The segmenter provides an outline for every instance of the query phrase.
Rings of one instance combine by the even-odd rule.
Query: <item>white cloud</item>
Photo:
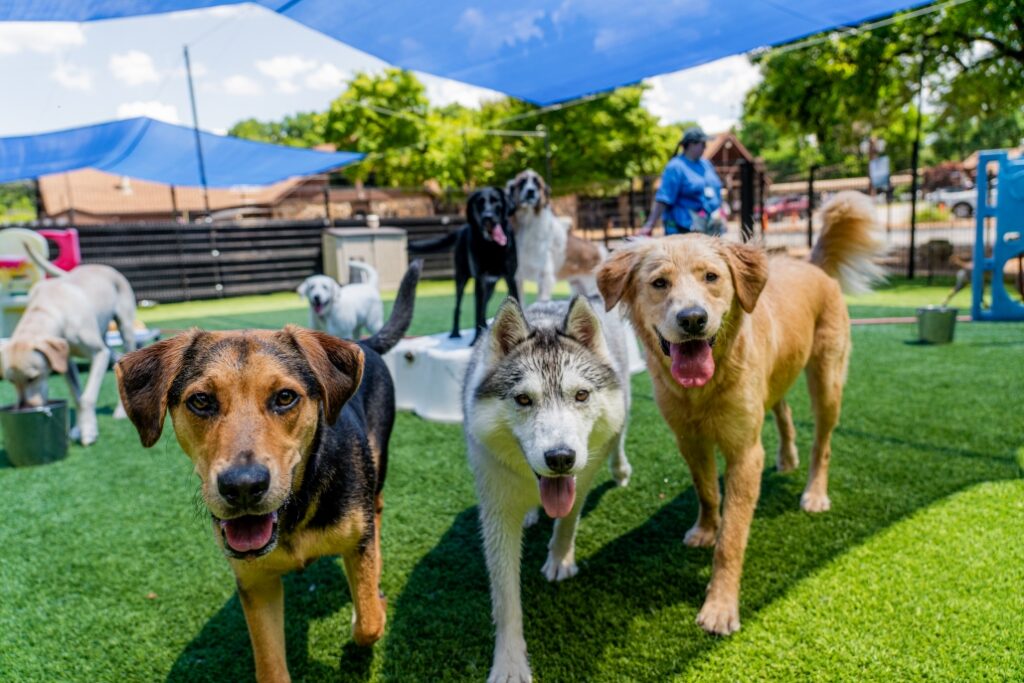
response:
[[[457,103],[469,108],[477,108],[484,101],[489,100],[500,99],[503,95],[495,91],[470,85],[457,81],[419,72],[415,72],[417,76],[425,86],[427,96],[432,105],[443,106],[453,103]]]
[[[222,83],[222,88],[224,92],[230,95],[243,96],[254,96],[263,94],[263,87],[255,80],[247,76],[236,74],[225,78]]]
[[[288,94],[297,92],[299,87],[295,80],[303,74],[313,71],[317,66],[317,61],[296,55],[279,55],[267,60],[258,60],[254,63],[260,72],[276,81],[276,89],[280,92]]]
[[[514,47],[520,43],[526,43],[532,39],[543,39],[544,33],[540,23],[546,16],[545,10],[533,10],[525,9],[499,12],[492,16],[486,16],[478,9],[470,7],[463,11],[453,29],[467,36],[469,52],[478,55],[495,55],[503,46]],[[495,33],[495,26],[501,27],[499,33]]]
[[[16,54],[24,50],[40,53],[51,53],[68,48],[81,46],[86,43],[85,33],[79,25],[74,23],[28,22],[0,22],[0,55],[9,54]]]
[[[305,86],[313,90],[323,90],[328,91],[339,90],[347,79],[348,73],[329,63],[323,63],[314,71],[308,74],[305,79]]]
[[[110,57],[109,68],[114,78],[130,86],[135,86],[159,81],[159,75],[155,67],[152,57],[147,53],[137,50],[131,50],[125,53],[115,54]]]
[[[689,69],[648,79],[647,83],[652,87],[645,93],[644,102],[649,110],[665,122],[673,122],[697,120],[708,133],[723,131],[736,124],[742,111],[743,98],[749,90],[761,81],[760,69],[750,64],[746,56],[734,56]]]
[[[122,119],[144,116],[170,123],[180,123],[177,107],[169,104],[154,100],[148,101],[136,101],[119,105],[117,109],[117,118]]]
[[[93,82],[92,71],[86,68],[59,60],[50,75],[50,78],[65,88],[72,90],[91,91],[93,87]]]

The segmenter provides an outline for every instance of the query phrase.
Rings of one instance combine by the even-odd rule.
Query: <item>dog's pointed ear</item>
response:
[[[574,296],[570,302],[569,308],[562,326],[566,335],[576,340],[592,351],[603,354],[606,350],[600,319],[585,296]]]
[[[640,262],[640,256],[636,248],[628,248],[614,252],[601,266],[597,274],[597,285],[605,304],[606,311],[610,311],[625,297],[628,304],[631,297],[635,270]]]
[[[55,337],[42,337],[34,341],[34,349],[42,353],[53,371],[57,373],[66,373],[68,369],[69,359],[69,345],[67,341],[63,339]]]
[[[754,310],[755,306],[768,278],[768,261],[766,253],[762,248],[743,244],[731,243],[724,243],[724,252],[729,265],[737,299],[745,312],[750,313]]]
[[[343,407],[360,386],[364,369],[365,355],[359,345],[322,332],[309,330],[293,325],[287,325],[281,333],[287,336],[305,357],[320,387],[325,418],[328,424],[334,424]]]
[[[196,329],[187,332],[124,355],[115,366],[115,372],[119,394],[127,415],[137,430],[142,444],[147,448],[155,444],[161,435],[168,404],[168,396],[172,383],[181,370],[186,353],[203,333]]]
[[[490,340],[492,351],[498,357],[503,357],[509,353],[529,336],[529,326],[518,301],[514,297],[509,297],[503,302],[496,315],[491,329]]]

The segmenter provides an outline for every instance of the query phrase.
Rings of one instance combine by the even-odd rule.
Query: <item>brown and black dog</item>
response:
[[[234,571],[254,653],[257,681],[289,681],[285,648],[283,575],[326,555],[342,555],[354,607],[353,639],[360,645],[370,645],[382,636],[386,619],[385,602],[379,591],[382,492],[395,413],[394,386],[382,356],[399,341],[410,324],[421,263],[416,261],[405,274],[390,319],[374,337],[357,343],[290,325],[279,331],[188,332],[127,355],[116,366],[118,385],[126,409],[146,448],[159,440],[166,412],[170,413],[178,443],[194,463],[201,480],[201,495],[210,513],[213,533]]]

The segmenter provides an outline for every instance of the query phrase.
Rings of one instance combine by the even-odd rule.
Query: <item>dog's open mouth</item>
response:
[[[679,343],[669,343],[655,327],[655,331],[658,337],[663,353],[671,359],[671,373],[676,382],[685,388],[703,387],[713,376],[715,369],[715,363],[712,351],[718,335],[700,339],[692,339]]]
[[[505,247],[508,241],[507,236],[501,224],[496,222],[490,218],[486,218],[483,222],[485,228],[490,236],[491,240],[500,246]]]
[[[247,515],[231,519],[221,519],[214,517],[220,527],[225,550],[231,557],[240,558],[252,558],[259,557],[268,553],[276,547],[278,532],[278,511],[260,515]]]
[[[549,477],[537,475],[541,502],[547,515],[552,518],[562,518],[568,516],[574,506],[576,491],[576,480],[574,476],[565,476]]]

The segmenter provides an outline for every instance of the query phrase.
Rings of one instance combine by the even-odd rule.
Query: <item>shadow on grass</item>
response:
[[[539,680],[584,681],[612,679],[600,666],[611,662],[616,675],[634,680],[664,681],[723,642],[704,633],[693,623],[710,576],[712,550],[685,548],[680,538],[696,518],[697,500],[690,486],[638,526],[618,536],[581,561],[579,576],[561,584],[548,584],[540,574],[552,525],[547,519],[526,532],[522,570],[524,625],[532,669]],[[861,463],[874,488],[848,485],[833,491],[833,512],[811,517],[798,509],[799,496],[806,479],[806,466],[796,475],[766,471],[745,565],[741,618],[749,620],[812,573],[912,512],[982,481],[1013,477],[1012,459],[1004,457],[997,462],[976,456],[950,459],[946,453],[904,454],[897,458],[885,453],[866,456]],[[392,611],[382,671],[386,680],[447,681],[484,680],[490,667],[493,643],[488,582],[479,537],[476,507],[462,511],[437,544],[414,568]],[[913,468],[942,473],[917,490],[907,483],[908,460],[917,459]],[[870,440],[849,436],[844,450],[853,453],[871,448]],[[593,512],[598,498],[614,486],[609,482],[594,491],[584,510]]]
[[[336,634],[339,642],[347,641],[342,650],[340,665],[341,677],[336,667],[309,659],[309,631],[312,621],[330,616],[351,602],[348,585],[338,559],[333,557],[319,559],[303,572],[294,573],[285,577],[286,640],[289,669],[294,680],[329,680],[364,681],[369,678],[374,649],[355,646],[348,631]],[[204,626],[202,630],[179,656],[167,678],[171,682],[213,682],[253,680],[254,662],[243,611],[236,593]]]

